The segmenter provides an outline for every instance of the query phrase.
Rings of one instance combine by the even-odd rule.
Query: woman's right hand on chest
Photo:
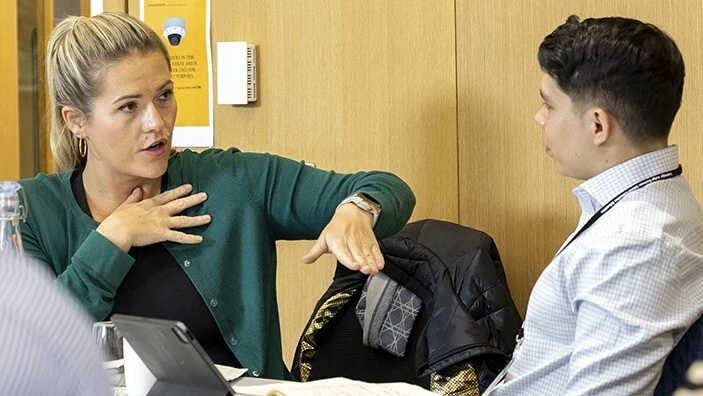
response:
[[[194,227],[208,224],[211,220],[210,215],[192,216],[182,216],[178,214],[207,200],[207,194],[203,192],[196,194],[188,195],[192,190],[192,185],[186,184],[157,195],[152,198],[143,199],[143,191],[140,187],[135,188],[130,197],[100,224],[97,231],[117,245],[126,253],[133,246],[143,246],[155,243],[167,241],[188,244],[196,244],[202,242],[202,236],[189,234],[178,230],[185,228]]]

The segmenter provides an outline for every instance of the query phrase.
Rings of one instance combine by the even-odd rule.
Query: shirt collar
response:
[[[639,156],[617,165],[589,179],[574,189],[573,193],[578,199],[584,215],[590,216],[628,188],[639,182],[655,175],[676,169],[679,165],[678,150],[676,144],[665,148]]]

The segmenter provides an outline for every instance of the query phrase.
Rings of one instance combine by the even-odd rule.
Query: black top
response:
[[[174,258],[161,242],[141,247],[132,247],[128,253],[136,260],[116,292],[113,309],[108,318],[115,313],[181,321],[187,326],[215,363],[229,366],[242,367],[227,345],[215,321],[206,304],[190,280]],[[86,197],[82,179],[82,169],[78,169],[71,175],[71,185],[74,197],[82,210],[92,218]],[[162,178],[161,191],[165,191],[167,187],[167,178],[165,174]]]

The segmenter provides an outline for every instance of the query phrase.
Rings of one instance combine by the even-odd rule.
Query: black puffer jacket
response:
[[[408,224],[397,236],[384,239],[379,243],[386,262],[383,272],[395,281],[409,289],[423,301],[423,308],[413,330],[408,351],[412,355],[402,359],[380,357],[384,353],[371,353],[358,346],[360,341],[339,340],[345,338],[360,338],[360,333],[350,336],[359,326],[353,324],[353,306],[344,306],[336,316],[346,317],[339,323],[329,322],[311,337],[314,348],[320,350],[313,360],[304,358],[313,366],[309,379],[323,378],[340,375],[368,381],[409,381],[425,386],[429,384],[427,375],[461,362],[470,362],[476,372],[479,391],[483,391],[509,360],[522,321],[511,297],[497,249],[491,237],[480,231],[452,223],[436,220],[423,220]],[[364,285],[367,275],[349,270],[338,264],[333,282],[318,303],[314,313],[325,309],[323,305],[356,285]],[[300,348],[300,344],[293,366],[293,374],[300,379]],[[399,367],[410,363],[417,380],[403,377],[405,370]],[[335,329],[332,334],[325,334],[325,327]],[[314,328],[314,317],[305,328]],[[383,367],[383,372],[379,373],[377,367]]]
[[[515,338],[520,328],[522,320],[511,296],[497,248],[491,237],[483,232],[456,224],[437,220],[423,220],[408,224],[397,236],[380,241],[387,261],[398,264],[402,259],[403,251],[410,252],[420,246],[429,249],[440,261],[428,260],[433,279],[431,286],[433,298],[428,306],[433,309],[424,332],[426,350],[421,349],[424,343],[420,341],[416,357],[416,366],[420,375],[440,370],[456,362],[469,359],[476,370],[483,391],[508,361],[515,345]],[[418,268],[425,265],[416,264]]]

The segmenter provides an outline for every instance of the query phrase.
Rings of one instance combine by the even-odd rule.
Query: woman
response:
[[[106,13],[93,17],[69,17],[56,27],[49,40],[46,59],[52,117],[52,149],[60,173],[22,181],[32,211],[23,230],[24,249],[47,264],[97,321],[119,313],[181,320],[188,325],[216,363],[249,367],[251,375],[282,379],[288,373],[282,361],[275,285],[276,239],[319,239],[302,260],[309,264],[325,253],[332,253],[345,267],[375,274],[384,264],[376,239],[396,233],[408,220],[415,200],[408,186],[395,176],[380,172],[341,174],[309,168],[302,163],[266,154],[241,153],[238,149],[172,152],[171,139],[177,110],[168,52],[160,38],[148,25],[126,14]]]

